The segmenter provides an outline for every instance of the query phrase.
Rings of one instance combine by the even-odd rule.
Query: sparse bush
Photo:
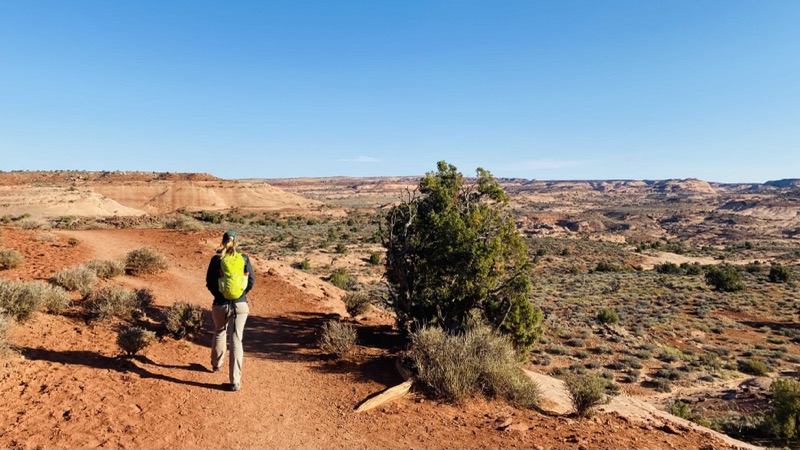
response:
[[[154,274],[159,273],[167,269],[168,265],[165,258],[156,251],[149,248],[138,248],[127,253],[125,261],[125,271],[130,275]]]
[[[177,338],[182,338],[186,336],[196,336],[202,329],[203,325],[202,308],[196,305],[185,301],[178,301],[166,310],[165,326],[170,333]]]
[[[368,310],[371,303],[368,294],[361,292],[349,292],[341,299],[344,301],[347,312],[353,317],[364,314]]]
[[[800,435],[800,382],[789,378],[781,378],[774,381],[770,388],[772,395],[769,411],[766,416],[766,422],[770,430],[775,435],[787,439],[792,439]]]
[[[297,264],[297,268],[301,269],[302,270],[307,271],[311,269],[311,264],[308,258],[305,258]]]
[[[745,288],[738,271],[735,267],[728,265],[721,265],[719,266],[712,266],[707,269],[705,276],[706,282],[715,290],[723,292],[732,292],[742,290]]]
[[[355,346],[357,339],[357,335],[356,331],[351,325],[343,323],[337,320],[330,320],[322,325],[318,345],[321,350],[325,353],[335,355],[340,358],[349,352]]]
[[[607,398],[606,391],[607,380],[596,374],[578,374],[576,375],[568,375],[565,380],[568,395],[575,411],[579,417],[591,417],[594,413],[595,408],[599,405],[605,402]]]
[[[28,282],[33,295],[39,296],[42,305],[50,314],[60,314],[66,310],[71,304],[71,300],[66,290],[59,286],[55,286],[39,280],[35,280]]]
[[[459,401],[479,392],[504,398],[514,404],[530,408],[537,404],[539,397],[539,390],[537,385],[527,377],[518,365],[517,355],[509,337],[497,334],[485,326],[480,326],[459,335],[449,335],[441,328],[427,327],[413,333],[409,355],[417,371],[417,380],[435,397],[455,401]]]
[[[151,306],[154,300],[154,296],[152,290],[148,288],[139,288],[134,291],[135,305],[136,309],[143,310]]]
[[[50,282],[64,288],[69,291],[76,291],[85,296],[91,292],[97,280],[97,271],[82,264],[59,271],[50,278]]]
[[[67,244],[71,247],[74,247],[80,244],[80,240],[76,238],[72,237],[71,237],[67,240]]]
[[[134,355],[149,345],[154,341],[156,336],[153,331],[149,331],[139,327],[125,327],[117,334],[117,345],[128,355]]]
[[[613,308],[607,307],[598,312],[596,318],[599,323],[604,324],[615,324],[619,322],[619,317],[617,312]]]
[[[669,413],[677,417],[682,418],[687,420],[691,420],[691,412],[688,404],[680,400],[676,400],[670,404],[668,409]]]
[[[758,376],[762,376],[766,375],[770,372],[770,368],[763,360],[756,358],[749,358],[747,359],[741,359],[737,360],[737,367],[740,372],[752,375]]]
[[[7,316],[21,323],[28,319],[38,310],[43,307],[52,313],[59,314],[70,305],[69,295],[61,288],[52,286],[40,280],[27,281],[0,279],[0,311],[4,311]]]
[[[116,260],[101,260],[95,259],[87,262],[84,265],[90,269],[95,271],[97,277],[104,279],[109,279],[123,274],[125,270],[125,266],[123,262]]]
[[[38,296],[32,295],[25,282],[18,280],[11,280],[0,277],[0,311],[12,319],[17,321],[22,322],[30,318],[33,314],[41,306],[41,300]]]
[[[17,267],[21,263],[22,259],[20,255],[16,250],[12,249],[0,248],[0,270],[11,269]]]
[[[133,292],[123,287],[114,285],[109,285],[101,288],[94,292],[89,298],[87,304],[87,309],[90,315],[100,319],[107,319],[111,317],[129,318],[136,307],[136,300]]]
[[[335,248],[335,252],[339,254],[346,254],[348,251],[347,245],[343,243],[338,243]]]
[[[768,277],[769,281],[775,283],[787,283],[792,280],[792,276],[790,270],[786,267],[779,264],[776,264],[771,266]]]

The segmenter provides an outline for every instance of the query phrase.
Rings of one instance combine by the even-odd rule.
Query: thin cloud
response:
[[[379,159],[373,157],[365,156],[357,156],[359,157],[349,159],[345,158],[337,159],[338,162],[359,163],[374,163],[379,161]]]

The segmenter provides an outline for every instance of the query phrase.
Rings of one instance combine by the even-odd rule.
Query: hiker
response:
[[[255,281],[253,271],[248,256],[237,251],[238,238],[234,231],[226,231],[222,238],[222,246],[211,259],[207,270],[206,285],[214,297],[212,308],[212,316],[215,329],[211,352],[211,367],[213,372],[219,371],[223,362],[226,350],[226,337],[230,347],[229,366],[229,383],[223,385],[227,390],[236,391],[240,389],[243,354],[242,338],[245,324],[249,311],[246,295],[252,288]]]

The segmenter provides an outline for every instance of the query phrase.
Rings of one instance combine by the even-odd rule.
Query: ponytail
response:
[[[224,242],[222,250],[222,256],[231,255],[235,253],[236,242],[234,237],[230,237]]]

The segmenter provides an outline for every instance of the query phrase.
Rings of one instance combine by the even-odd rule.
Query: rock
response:
[[[506,431],[513,431],[524,432],[530,429],[530,426],[521,423],[517,423],[511,425],[506,428]]]
[[[507,418],[495,428],[500,431],[506,430],[509,426],[511,426],[513,422],[513,418]]]
[[[667,423],[658,428],[660,429],[660,430],[670,434],[678,435],[682,434],[682,431],[681,431],[671,424]]]

